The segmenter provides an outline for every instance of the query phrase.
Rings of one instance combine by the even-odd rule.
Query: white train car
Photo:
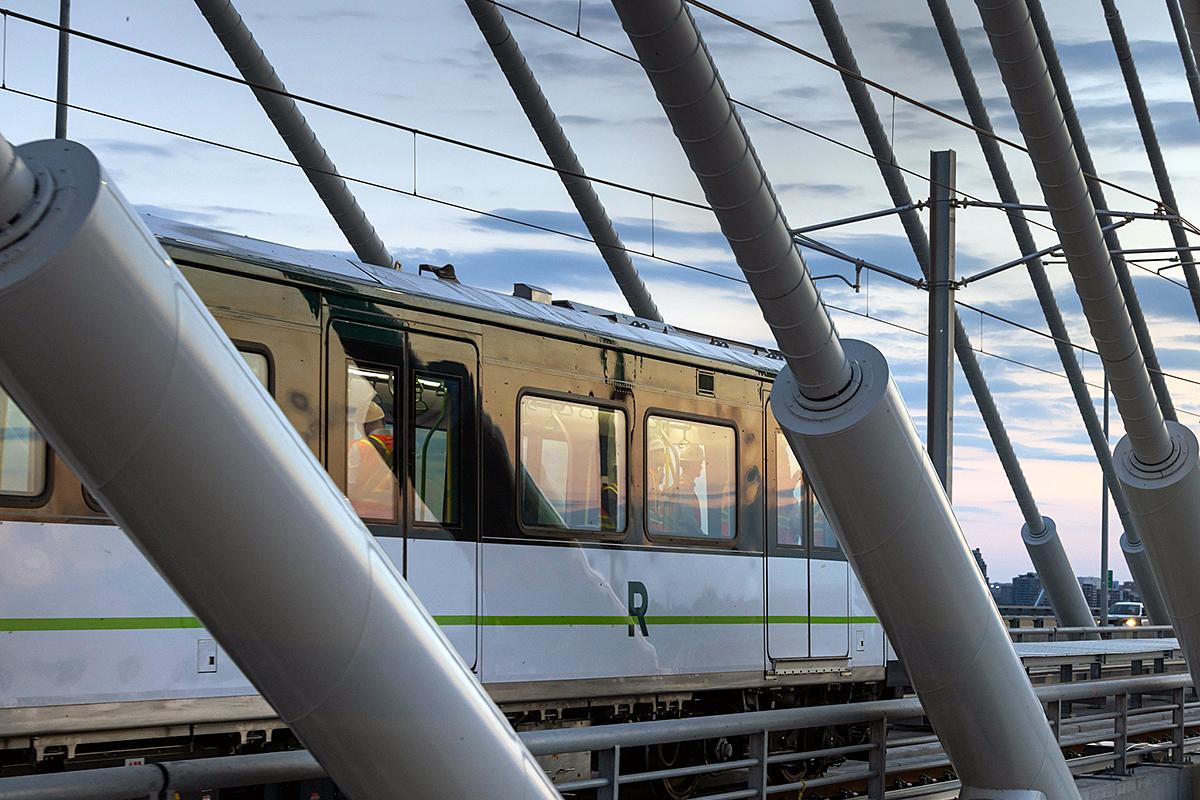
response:
[[[520,298],[148,217],[149,224],[404,574],[466,663],[519,727],[580,724],[881,697],[888,651],[880,626],[771,414],[767,399],[780,360],[770,352],[521,291]],[[0,392],[0,740],[0,774],[177,753],[222,752],[287,743],[287,734],[229,657],[54,454],[7,396]],[[203,430],[180,430],[177,456],[184,459]],[[323,594],[339,590],[317,580],[308,589]],[[658,761],[709,756],[658,753]],[[247,604],[276,602],[265,596],[243,598]]]

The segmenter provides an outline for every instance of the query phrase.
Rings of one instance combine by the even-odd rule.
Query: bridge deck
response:
[[[1018,642],[1013,645],[1032,681],[1038,683],[1106,678],[1152,673],[1186,672],[1186,666],[1177,638],[1146,638],[1072,641]]]

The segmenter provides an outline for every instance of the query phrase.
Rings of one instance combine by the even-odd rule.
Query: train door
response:
[[[769,495],[766,558],[767,620],[767,656],[773,661],[808,658],[810,654],[810,593],[809,589],[808,532],[805,491],[802,471],[781,432],[776,429],[769,434],[767,441],[768,489]]]
[[[838,543],[836,536],[815,495],[809,487],[808,498],[810,539],[809,580],[811,622],[810,655],[815,658],[848,657],[850,636],[849,565]]]
[[[478,567],[477,458],[478,353],[473,343],[414,332],[408,335],[407,428],[406,578],[468,665],[475,666],[477,650]]]
[[[405,447],[405,334],[399,329],[335,318],[329,327],[327,342],[327,469],[397,569],[403,570],[405,561],[404,522],[405,495],[401,492]]]

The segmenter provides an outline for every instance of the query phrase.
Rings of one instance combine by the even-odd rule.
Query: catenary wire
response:
[[[1025,153],[1029,151],[1024,145],[988,130],[977,127],[972,123],[846,68],[752,24],[736,16],[720,10],[700,0],[684,0],[689,4],[723,21],[787,50],[885,93],[951,123]],[[1098,182],[1106,186],[1154,204],[1178,215],[1178,211],[1167,206],[1162,200],[1084,171],[1084,177]],[[1188,222],[1194,232],[1200,232]]]
[[[961,127],[1027,153],[1027,148],[1019,143],[995,133],[979,128],[970,122],[914,98],[879,82],[842,67],[833,62],[698,0],[684,0],[689,4],[733,25],[824,66],[903,101]],[[609,45],[498,0],[493,0],[496,6],[527,20],[581,41],[631,62],[638,63],[635,57]],[[759,107],[731,96],[732,103],[874,160],[874,155],[765,110]],[[1168,207],[1159,199],[1139,192],[1131,188],[1085,172],[1084,176],[1117,190],[1165,209],[1179,216],[1177,211]],[[929,182],[931,178],[916,171],[895,165],[903,172]],[[1180,221],[1194,233],[1200,234],[1200,229],[1180,215]],[[1053,227],[1030,219],[1031,223],[1051,231]],[[960,189],[957,193],[974,200]]]
[[[970,123],[905,95],[839,66],[799,47],[800,54],[811,57],[822,64],[892,95],[977,132],[1026,151],[1023,146],[992,133],[977,128]],[[625,60],[637,63],[636,57],[585,35],[580,31],[574,31],[498,0],[493,0],[496,6],[526,20],[583,42]],[[748,102],[730,96],[731,102],[747,110],[872,160],[879,161],[874,154]],[[1106,185],[1152,203],[1163,209],[1167,208],[1161,201],[1110,181],[1085,173],[1085,177],[1092,177]],[[926,182],[933,183],[930,177],[918,171],[896,164],[889,164],[902,172]],[[1027,223],[1057,234],[1053,226],[1027,217]],[[1172,210],[1184,226],[1194,233],[1200,234],[1200,229]],[[977,198],[955,186],[955,193],[972,200]],[[697,7],[707,11],[714,11],[704,4],[687,0]],[[1016,214],[1021,212],[1011,209],[998,209],[1007,214]],[[718,16],[724,18],[723,12],[713,12]]]
[[[749,102],[743,101],[731,96],[730,100],[734,105],[814,137],[874,161],[879,161],[875,154],[804,125]],[[526,20],[588,44],[627,61],[638,62],[635,57],[594,38],[584,35],[579,31],[574,31],[499,0],[493,0],[496,6]],[[965,121],[919,102],[866,78],[855,72],[849,71],[799,47],[800,54],[809,56],[822,64],[876,88],[931,111],[981,134],[995,138],[999,142],[1012,145],[1025,152],[1025,147],[999,136],[982,130]],[[1160,207],[1166,208],[1161,201],[1105,180],[1095,178],[1104,184],[1133,196],[1150,201]],[[893,163],[889,165],[914,178],[928,182],[933,182],[929,176],[912,169]],[[1188,291],[1192,290],[1188,286],[1158,272],[1139,267],[1152,275],[1159,277]],[[1026,216],[1027,223],[1048,231],[1057,235],[1054,225],[1048,224]],[[1170,211],[1176,214],[1181,223],[1195,234],[1200,234],[1200,229],[1174,211]],[[955,193],[968,199],[979,201],[972,194],[962,191],[960,187],[954,187]],[[705,11],[712,11],[708,6],[693,0],[685,0]],[[1012,215],[1022,211],[1014,209],[996,209]],[[721,12],[715,12],[716,16],[724,18]],[[1085,172],[1089,179],[1095,177]]]
[[[489,218],[594,245],[596,241],[586,236],[458,203],[410,189],[406,189],[362,178],[336,173],[337,177],[352,183],[422,200]],[[74,103],[66,103],[69,109],[144,129],[291,167],[301,168],[297,162],[258,151],[114,114]],[[628,253],[729,281],[741,283],[746,281],[737,277],[636,249],[620,247]],[[51,104],[58,103],[56,99],[4,85],[0,90],[18,96]]]
[[[228,82],[266,91],[326,110],[421,137],[543,170],[570,174],[551,165],[476,143],[437,133],[315,98],[256,84],[239,77],[177,58],[39,18],[0,6],[0,12],[6,23],[8,17],[51,30],[60,31],[99,44]],[[497,6],[524,18],[628,60],[637,62],[632,56],[596,40],[500,2],[496,2]],[[753,104],[731,98],[737,104],[753,112],[874,160],[873,154],[770,112]],[[580,174],[595,183],[648,197],[661,199],[687,207],[711,211],[711,207],[703,203],[661,193],[613,180]],[[1160,201],[1115,184],[1107,184],[1164,208]],[[920,172],[896,165],[905,173],[928,182],[930,178]],[[985,202],[979,198],[958,189],[957,193],[972,200]],[[894,91],[859,76],[855,76],[888,92]],[[1181,216],[1179,220],[1195,233],[1200,232]],[[1031,223],[1052,232],[1052,227],[1036,220]],[[898,97],[920,103],[897,92]],[[709,10],[705,5],[696,6]]]
[[[711,212],[711,207],[706,204],[591,175],[574,173],[556,168],[552,165],[484,145],[427,130],[327,101],[254,83],[243,78],[170,56],[45,20],[0,6],[0,15],[55,31],[62,31],[85,40],[251,89],[264,91],[321,109],[431,140],[546,171],[587,179],[594,183],[654,199],[663,200],[687,207]]]
[[[80,112],[248,156],[299,169],[299,165],[292,161],[253,150],[94,109],[71,102],[67,107]],[[420,200],[579,241],[593,243],[588,237],[475,208],[462,204],[373,181],[343,175],[344,180]],[[925,338],[926,332],[880,316],[826,302],[827,307],[835,311],[869,320]],[[736,283],[745,283],[744,279],[664,257],[626,248],[630,253],[655,260],[671,266],[687,269]],[[958,300],[958,305],[1001,323],[1009,325],[1043,338],[1054,340],[1054,336],[998,314]],[[1067,379],[1061,373],[977,347],[978,353],[1021,367]],[[51,104],[55,103],[55,99],[3,85],[0,91]],[[1200,385],[1200,381],[1163,371],[1163,375],[1174,380]],[[1094,349],[1072,342],[1073,348],[1099,356]],[[1200,419],[1200,414],[1182,408],[1183,413]]]
[[[418,192],[366,179],[341,175],[346,181],[434,203],[439,205],[582,242],[595,243],[589,237],[458,203]],[[296,162],[239,146],[206,138],[69,102],[68,108],[99,117],[276,163],[287,166],[300,168]],[[632,248],[623,248],[629,253],[732,282],[745,283],[744,279]],[[1055,340],[1053,335],[962,301],[956,301],[957,305],[967,308],[987,317],[1044,338]],[[924,336],[924,332],[884,318],[827,303],[827,307],[840,312],[872,320],[898,329]],[[1066,378],[1062,374],[1031,364],[977,348],[978,352],[1022,367]],[[3,85],[0,90],[19,96],[51,104],[57,103],[55,99]],[[1192,384],[1200,385],[1199,381],[1164,371],[1160,371],[1165,377]],[[1098,355],[1094,349],[1072,342],[1068,343],[1077,350]],[[671,198],[643,191],[639,192],[665,199]],[[11,12],[0,7],[0,14],[7,16]],[[1184,411],[1190,415],[1200,418],[1200,413]],[[532,162],[533,165],[548,169],[552,168]],[[1156,274],[1153,270],[1142,267],[1147,273]],[[416,129],[404,128],[408,130],[423,133]],[[124,49],[131,46],[117,44]],[[1167,276],[1159,276],[1173,283]],[[236,82],[241,82],[228,76],[224,76]]]
[[[236,76],[122,42],[58,24],[0,6],[5,28],[5,57],[7,57],[7,20],[9,16],[27,23],[66,33],[89,41],[229,82],[272,92],[296,101],[361,120],[403,131],[416,137],[421,137],[543,170],[569,174],[550,165],[483,145],[425,130],[318,99],[255,84]],[[875,161],[873,154],[747,102],[730,98],[733,102],[752,112],[806,133]],[[635,58],[601,42],[500,2],[496,2],[497,6],[524,18],[628,60],[636,62]],[[653,202],[656,197],[686,207],[711,211],[711,207],[705,204],[594,176],[580,175],[596,183],[647,197]],[[1108,185],[1164,207],[1161,202],[1115,184]],[[925,181],[932,180],[920,172],[896,165],[903,172]],[[892,94],[891,89],[850,72],[846,73]],[[1053,226],[1029,219],[1029,223],[1054,233]],[[955,189],[959,195],[978,202],[986,202],[960,189]],[[1179,217],[1180,221],[1192,231],[1200,234],[1186,219]],[[919,102],[900,93],[894,94],[921,107]],[[811,53],[820,62],[842,71],[840,67],[828,63]],[[930,107],[928,108],[953,120],[958,119]],[[704,10],[714,11],[703,4],[693,3]],[[720,17],[724,12],[714,12]]]

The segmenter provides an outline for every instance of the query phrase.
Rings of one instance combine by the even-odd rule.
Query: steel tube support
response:
[[[1063,550],[1055,528],[1046,524],[1029,487],[987,383],[966,329],[956,313],[954,335],[955,352],[1026,524],[1036,536],[1041,537],[1039,560],[1045,566],[1068,564],[1065,552],[1059,557],[1049,558],[1046,554],[1052,549]],[[877,163],[893,204],[900,208],[912,206],[912,199],[886,133],[865,84],[845,74],[843,82]],[[1092,625],[1092,618],[1081,589],[1069,568],[1062,574],[1041,576],[1052,606],[1060,619],[1070,619],[1073,626]],[[811,0],[813,9],[835,62],[844,69],[858,74],[859,68],[831,0]],[[930,244],[919,216],[913,209],[900,214],[901,222],[917,261],[926,276],[930,274]]]
[[[1117,292],[1116,279],[1063,116],[1025,0],[976,0],[981,16],[1052,217],[1063,242],[1073,280],[1108,375],[1127,433],[1114,451],[1114,465],[1139,529],[1194,678],[1200,671],[1200,590],[1194,576],[1200,573],[1200,463],[1195,436],[1183,425],[1162,419],[1126,311]]]
[[[348,187],[294,100],[286,96],[286,88],[230,0],[196,0],[196,4],[257,99],[359,259],[366,263],[392,268],[395,262]]]
[[[1178,205],[1144,92],[1139,78],[1123,23],[1115,0],[1100,0],[1115,51],[1151,168],[1161,200],[1172,214],[1178,214]],[[1178,254],[1195,313],[1200,320],[1200,280],[1187,236],[1181,221],[1176,217],[1168,220],[1175,247],[1180,248]]]
[[[1108,625],[1108,612],[1110,605],[1110,594],[1109,541],[1110,537],[1109,522],[1109,502],[1108,479],[1107,475],[1103,475],[1101,485],[1101,512],[1100,569],[1101,583],[1098,600],[1099,612],[1098,625]],[[1109,428],[1109,391],[1106,377],[1103,384],[1103,425],[1106,438]]]
[[[1147,561],[1139,532],[1114,469],[1106,426],[1101,425],[1048,276],[1039,258],[1028,261],[1027,271],[1049,329],[1086,431],[1132,548],[1123,550],[1153,622],[1164,625],[1169,619],[1164,600]],[[1021,203],[999,142],[987,134],[994,130],[970,65],[947,0],[928,0],[928,5],[972,123],[983,132],[977,137],[1002,204],[1016,207],[1006,214],[1019,250],[1024,253],[1036,253],[1037,247],[1029,222],[1019,208]]]
[[[1194,62],[1200,65],[1200,0],[1180,0],[1183,19]]]
[[[626,301],[635,315],[641,318],[662,322],[662,317],[594,189],[511,31],[493,0],[466,0],[467,5],[516,97],[604,259]]]
[[[0,381],[47,439],[199,618],[348,796],[356,797],[506,797],[557,800],[558,794],[281,411],[247,367],[219,326],[87,149],[77,144],[55,140],[24,145],[16,152],[38,177],[32,199],[24,182],[0,182],[0,206],[24,202],[26,211],[0,230]],[[69,320],[70,325],[50,326],[46,320]]]
[[[1062,114],[1071,143],[1082,170],[1092,176],[1098,175],[1086,137],[1071,98],[1071,94],[1047,23],[1039,0],[1029,0],[1028,10]],[[1115,254],[1110,260],[1121,292],[1111,299],[1123,298],[1142,357],[1150,374],[1150,380],[1163,417],[1168,420],[1177,419],[1172,399],[1166,383],[1129,269],[1123,257]],[[1109,209],[1102,184],[1096,179],[1087,179],[1086,187],[1095,209]],[[1103,234],[1109,253],[1122,251],[1119,234],[1111,228]],[[1109,215],[1098,212],[1100,225],[1105,226],[1112,222]]]
[[[931,461],[948,498],[952,499],[953,462],[954,322],[955,317],[953,284],[955,279],[955,182],[956,160],[954,150],[931,152],[930,167],[930,235],[931,255],[928,282],[928,306],[927,447]]]
[[[740,120],[729,103],[722,84],[703,47],[690,15],[677,0],[651,0],[639,14],[627,0],[613,2],[622,17],[658,19],[671,28],[662,34],[641,25],[625,26],[638,52],[652,40],[690,41],[696,51],[690,69],[681,68],[682,59],[670,60],[653,53],[643,62],[668,115],[711,206],[785,359],[800,384],[805,397],[818,400],[836,396],[850,385],[852,371],[832,322],[791,235],[782,210]],[[730,152],[737,152],[736,162],[728,158]],[[665,7],[674,10],[663,18]]]
[[[1200,73],[1198,73],[1196,59],[1191,47],[1179,0],[1166,0],[1166,4],[1178,45],[1191,95],[1198,117],[1200,117]]]
[[[809,364],[794,359],[775,381],[771,406],[827,509],[839,539],[909,671],[927,712],[963,781],[976,787],[1040,790],[1059,800],[1079,795],[985,585],[881,355],[864,342],[840,342],[826,322],[838,355],[853,361],[850,385],[819,401],[803,371]],[[764,263],[743,250],[746,235],[789,238],[783,258],[799,260],[773,192],[688,9],[681,0],[613,0],[622,24],[768,320],[802,325],[795,341],[812,353],[829,347],[822,327],[809,323],[809,307],[793,297],[782,305],[757,276]],[[877,502],[863,503],[852,495],[852,487],[877,486]],[[806,287],[800,298],[816,291],[802,269],[797,275]],[[778,335],[791,337],[793,327],[784,327]],[[928,614],[934,604],[948,613]],[[768,264],[781,263],[777,250]],[[852,457],[865,451],[879,457]]]
[[[60,0],[59,26],[57,60],[56,112],[55,121],[55,138],[63,139],[67,137],[69,70],[70,35],[67,30],[70,26],[70,18],[71,0]]]
[[[1015,110],[1054,223],[1093,336],[1107,372],[1117,406],[1141,462],[1148,465],[1160,465],[1169,459],[1173,448],[1158,407],[1149,402],[1155,400],[1146,366],[1139,351],[1129,314],[1125,306],[1087,187],[1051,81],[1046,76],[1046,64],[1024,0],[976,0]]]
[[[1035,789],[1057,799],[1078,797],[1048,723],[1011,646],[1008,635],[927,458],[881,355],[865,343],[846,341],[846,347],[862,375],[862,386],[848,402],[834,409],[816,409],[794,399],[794,384],[786,371],[777,378],[772,395],[773,410],[823,504],[844,549],[908,671],[925,710],[965,786],[995,789]],[[877,503],[855,502],[853,486],[878,486]],[[877,453],[872,459],[850,458],[848,453]]]

